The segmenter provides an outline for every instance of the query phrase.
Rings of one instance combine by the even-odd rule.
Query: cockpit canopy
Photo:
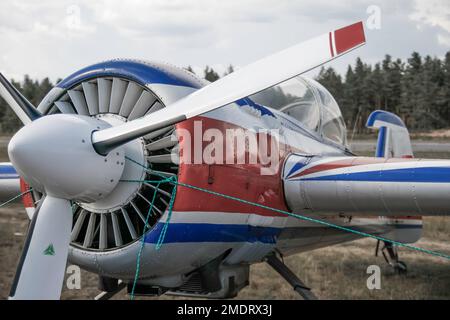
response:
[[[250,98],[255,102],[260,104],[280,111],[285,113],[299,121],[308,129],[318,133],[325,138],[342,145],[347,146],[346,135],[346,129],[341,112],[335,100],[325,87],[314,80],[298,76],[254,95]]]

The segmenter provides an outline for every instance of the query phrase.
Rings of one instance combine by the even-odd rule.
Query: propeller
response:
[[[70,201],[47,196],[40,201],[31,223],[10,293],[10,299],[35,299],[38,297],[44,297],[47,299],[59,299],[62,287],[67,259],[72,225],[72,214]]]
[[[255,62],[232,73],[204,87],[171,105],[152,114],[106,130],[94,132],[92,139],[95,149],[102,154],[106,154],[117,146],[144,135],[148,133],[221,107],[261,91],[298,75],[304,73],[364,44],[365,39],[362,21],[351,25],[322,35],[279,52]]]
[[[215,109],[256,93],[314,68],[343,54],[365,43],[362,22],[344,28],[328,33],[275,54],[249,65],[203,88],[165,108],[115,127],[99,119],[86,115],[58,114],[41,117],[34,107],[3,78],[0,92],[12,108],[26,125],[16,133],[9,143],[8,150],[11,161],[18,172],[33,188],[47,194],[33,218],[11,292],[11,299],[55,299],[60,296],[70,237],[72,218],[70,201],[94,202],[108,195],[116,186],[122,174],[125,156],[123,145],[132,140],[168,126]]]
[[[4,99],[13,110],[21,121],[25,125],[41,117],[43,115],[12,85],[0,72],[0,96],[4,98]]]

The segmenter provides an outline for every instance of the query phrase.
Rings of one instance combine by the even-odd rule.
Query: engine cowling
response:
[[[110,194],[96,201],[73,203],[74,217],[69,256],[69,260],[99,274],[120,278],[131,278],[135,266],[136,252],[150,207],[150,201],[155,194],[155,200],[147,227],[151,229],[162,217],[168,206],[174,185],[166,183],[158,186],[151,182],[141,182],[145,180],[155,180],[178,175],[179,165],[175,162],[178,152],[178,142],[175,132],[176,126],[169,126],[124,145],[126,156],[134,161],[123,161],[124,169],[120,181]],[[47,94],[38,107],[44,115],[63,114],[79,114],[102,120],[113,127],[156,111],[192,92],[203,86],[205,82],[187,71],[166,64],[131,60],[112,60],[93,65],[76,72],[60,82]],[[37,203],[43,195],[33,191],[33,202]],[[174,281],[179,284],[180,279]],[[169,285],[171,280],[164,284]]]

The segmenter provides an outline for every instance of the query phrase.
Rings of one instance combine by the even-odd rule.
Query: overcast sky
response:
[[[10,78],[21,79],[26,73],[35,78],[49,77],[53,80],[59,77],[64,77],[84,66],[107,59],[122,57],[164,61],[181,66],[192,65],[196,71],[208,64],[222,73],[228,64],[242,66],[266,55],[342,26],[361,20],[366,23],[367,45],[329,64],[344,73],[347,64],[353,63],[357,56],[370,63],[381,60],[387,52],[395,57],[406,58],[414,51],[441,57],[450,49],[450,0],[440,0],[333,1],[325,0],[188,0],[127,0],[93,1],[29,0],[12,1],[0,1],[0,71]]]

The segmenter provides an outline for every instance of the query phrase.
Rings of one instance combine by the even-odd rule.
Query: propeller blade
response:
[[[5,100],[15,113],[22,122],[25,125],[29,123],[42,116],[42,114],[21,94],[0,72],[0,96]]]
[[[71,234],[72,220],[72,212],[70,202],[67,200],[46,196],[39,204],[31,222],[10,294],[10,299],[19,300],[48,299],[59,299],[61,293],[64,277]]]
[[[262,59],[236,71],[210,84],[165,108],[141,118],[129,122],[122,125],[94,132],[92,138],[95,149],[101,154],[106,154],[116,147],[148,133],[218,108],[263,90],[308,71],[329,61],[365,43],[364,31],[362,22],[357,23],[322,35]]]

